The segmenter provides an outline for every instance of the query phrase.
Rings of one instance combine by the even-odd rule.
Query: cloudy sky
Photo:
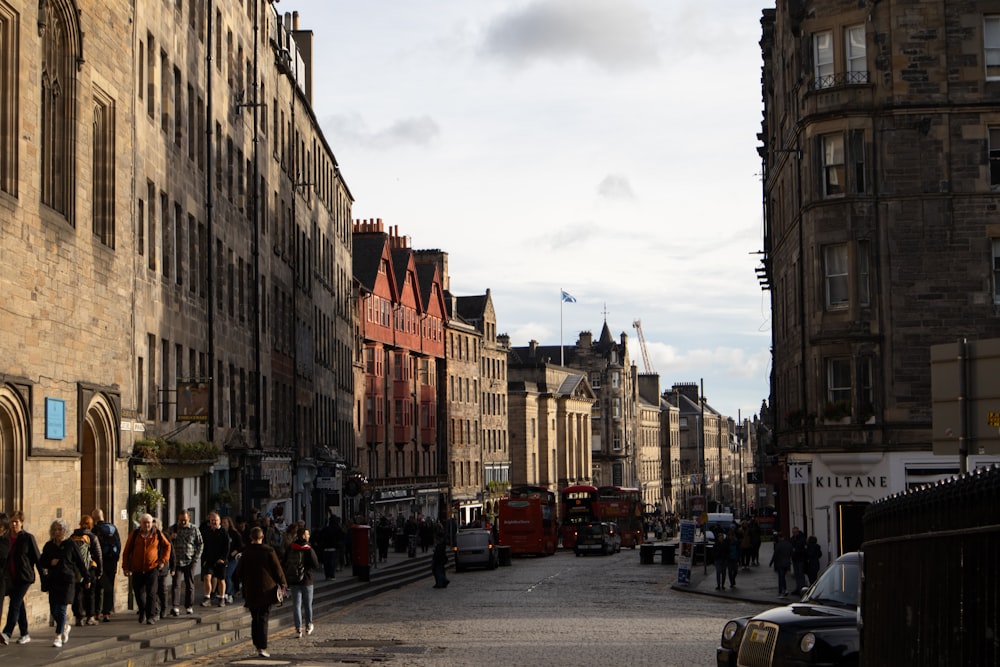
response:
[[[644,371],[634,321],[640,318],[651,362],[665,390],[676,382],[702,382],[711,406],[731,417],[755,415],[768,392],[770,305],[754,274],[762,231],[760,164],[756,151],[761,115],[759,23],[763,7],[774,3],[746,0],[280,0],[280,12],[299,12],[300,28],[315,32],[314,109],[354,197],[354,219],[380,218],[420,247],[448,251],[452,291],[463,296],[492,290],[500,331],[510,334],[512,344],[572,345],[582,330],[599,334],[606,318],[614,337],[628,333],[633,361]],[[560,307],[561,288],[578,300]]]

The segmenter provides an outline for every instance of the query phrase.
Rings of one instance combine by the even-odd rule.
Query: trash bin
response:
[[[334,579],[337,565],[337,552],[335,548],[325,548],[323,551],[323,560],[325,579]]]
[[[673,545],[662,545],[661,559],[661,563],[665,565],[671,565],[675,564],[675,551],[676,547]]]
[[[498,564],[501,566],[512,566],[512,550],[510,546],[501,545],[496,547],[498,556]]]
[[[351,529],[352,559],[352,566],[353,574],[361,580],[366,582],[370,581],[370,547],[369,543],[370,527],[366,525],[353,525]]]
[[[653,564],[654,562],[656,547],[651,544],[642,544],[640,547],[640,564]]]

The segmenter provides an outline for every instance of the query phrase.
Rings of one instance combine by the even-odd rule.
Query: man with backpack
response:
[[[282,559],[282,564],[286,580],[291,592],[293,607],[293,618],[296,629],[296,638],[302,638],[304,629],[307,636],[314,632],[313,617],[313,594],[314,590],[313,571],[319,568],[319,561],[315,551],[309,543],[310,532],[303,522],[296,527],[295,539],[288,547]]]
[[[88,571],[79,573],[76,581],[99,581],[103,574],[103,556],[99,540],[93,531],[94,521],[90,515],[84,515],[81,519],[79,528],[74,531],[70,538],[80,555],[82,562],[87,565]],[[95,590],[94,586],[77,586],[72,606],[77,626],[98,624]]]
[[[114,584],[121,552],[121,545],[120,534],[114,524],[105,521],[103,509],[95,509],[92,515],[95,523],[93,531],[99,540],[102,557],[102,575],[94,587],[96,596],[95,607],[103,622],[110,622],[110,617],[114,610]]]

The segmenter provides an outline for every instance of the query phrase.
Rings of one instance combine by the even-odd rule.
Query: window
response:
[[[868,83],[868,76],[866,54],[865,29],[864,25],[848,27],[845,32],[845,54],[847,77],[847,84]]]
[[[827,362],[827,399],[831,404],[844,403],[851,404],[851,362],[849,358],[829,358]]]
[[[995,190],[1000,189],[1000,127],[991,127],[989,130],[989,144],[988,148],[989,164],[989,179],[991,189]]]
[[[63,215],[69,223],[73,225],[73,166],[75,162],[75,147],[73,119],[78,118],[74,106],[76,83],[76,63],[80,55],[81,37],[75,14],[68,3],[49,2],[40,7],[39,25],[44,27],[41,37],[41,107],[40,120],[41,150],[41,200],[43,204]]]
[[[853,177],[852,192],[859,194],[863,194],[866,190],[866,157],[865,134],[863,130],[852,130],[850,133],[849,155],[853,169]]]
[[[833,31],[824,31],[815,34],[813,38],[815,73],[815,88],[819,89],[834,86],[834,68]]]
[[[95,91],[92,132],[92,196],[93,232],[101,243],[111,248],[115,248],[114,183],[114,113],[111,99],[99,91]]]
[[[18,15],[5,3],[0,0],[0,101],[0,157],[0,190],[13,195],[17,194],[17,115],[17,89],[18,79],[16,65],[19,61],[18,40],[14,37],[19,34]]]
[[[1000,304],[1000,239],[994,239],[992,243],[993,269],[993,274],[994,304]]]
[[[870,242],[862,241],[857,244],[858,250],[858,291],[859,303],[862,307],[870,305],[871,299],[870,272],[870,252],[871,246]]]
[[[849,302],[848,258],[846,244],[837,244],[824,247],[823,252],[825,295],[826,306],[829,310],[846,308]]]
[[[823,172],[823,197],[842,196],[845,192],[844,140],[842,134],[837,133],[821,136],[822,148]]]
[[[995,80],[1000,79],[1000,15],[984,17],[984,57],[986,69],[986,76],[987,80]]]

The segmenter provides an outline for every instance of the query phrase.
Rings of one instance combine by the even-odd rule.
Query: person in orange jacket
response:
[[[171,545],[168,539],[154,524],[153,516],[144,513],[139,520],[139,526],[130,533],[122,553],[122,569],[124,574],[131,577],[139,612],[139,623],[156,624],[156,588],[158,571],[167,566],[170,558]]]

